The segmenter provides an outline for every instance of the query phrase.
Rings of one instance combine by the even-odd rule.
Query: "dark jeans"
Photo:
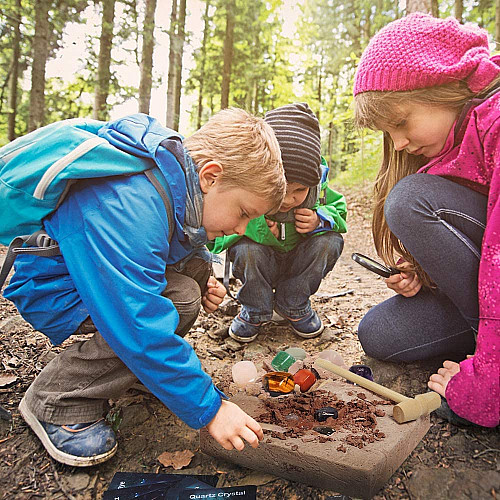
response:
[[[90,339],[72,344],[53,359],[39,374],[26,392],[25,399],[32,413],[40,420],[59,425],[92,422],[101,417],[108,407],[108,400],[117,398],[137,382],[137,378],[113,351],[95,328],[89,317],[75,333],[95,333]],[[206,284],[211,272],[211,264],[199,258],[192,258],[181,273],[168,266],[166,272],[167,286],[163,294],[173,302],[179,314],[179,322],[175,333],[181,336],[186,335],[197,318],[201,304],[201,297],[206,288]]]
[[[372,308],[362,320],[358,328],[358,335],[363,348],[368,355],[383,360],[398,362],[408,362],[440,356],[461,359],[474,351],[476,334],[478,326],[478,273],[482,240],[486,222],[487,197],[447,179],[427,174],[415,174],[403,178],[391,191],[385,203],[385,216],[391,230],[400,240],[437,285],[437,291],[422,290],[413,297],[395,296]]]
[[[294,319],[302,318],[311,311],[310,298],[319,288],[321,281],[334,266],[343,249],[343,239],[341,235],[332,231],[306,238],[291,251],[284,253],[255,242],[245,237],[228,249],[228,254],[233,263],[233,274],[243,283],[238,293],[238,298],[242,305],[241,316],[253,324],[271,320],[274,306],[289,318]]]

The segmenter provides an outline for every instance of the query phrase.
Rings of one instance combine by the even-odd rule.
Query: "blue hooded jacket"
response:
[[[68,338],[89,315],[108,344],[134,374],[173,412],[191,427],[200,428],[210,422],[220,408],[222,394],[204,371],[193,349],[185,340],[174,333],[178,323],[178,314],[172,302],[161,294],[166,287],[165,268],[189,255],[193,250],[182,229],[185,214],[186,182],[182,166],[184,151],[178,137],[148,116],[138,114],[106,124],[98,133],[115,146],[134,155],[153,159],[168,183],[175,217],[175,228],[168,227],[166,210],[159,194],[147,178],[142,174],[78,181],[59,208],[44,221],[47,233],[59,243],[62,256],[50,258],[22,255],[16,260],[16,271],[4,293],[5,297],[14,302],[23,317],[57,344]],[[168,234],[173,229],[173,236],[169,245]]]

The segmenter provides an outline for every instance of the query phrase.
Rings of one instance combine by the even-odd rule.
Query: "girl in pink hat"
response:
[[[500,264],[500,56],[490,56],[487,32],[473,25],[461,25],[455,18],[437,19],[423,13],[416,13],[388,24],[372,40],[362,56],[355,78],[355,119],[358,126],[382,130],[384,137],[384,155],[375,186],[375,206],[372,227],[377,252],[387,264],[397,267],[401,272],[384,280],[397,294],[369,311],[359,325],[358,333],[361,344],[368,355],[387,361],[408,362],[440,356],[448,359],[427,384],[444,398],[441,413],[452,421],[494,427],[499,424]]]

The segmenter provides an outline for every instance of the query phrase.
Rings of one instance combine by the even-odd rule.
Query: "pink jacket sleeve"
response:
[[[499,388],[500,382],[499,366],[500,362],[500,118],[496,118],[487,130],[483,130],[484,162],[484,174],[490,177],[490,186],[488,198],[487,223],[483,239],[478,285],[480,323],[478,333],[476,350],[474,356],[460,363],[460,372],[451,379],[447,387],[446,396],[450,408],[463,418],[486,427],[496,427],[500,422],[500,392]]]

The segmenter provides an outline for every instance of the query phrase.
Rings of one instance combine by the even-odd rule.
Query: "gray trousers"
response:
[[[32,413],[40,420],[58,425],[92,422],[102,417],[108,409],[108,400],[117,398],[138,381],[136,377],[114,352],[95,328],[89,316],[75,333],[95,333],[90,339],[72,344],[50,362],[40,373],[26,392],[25,400]],[[211,264],[199,258],[192,258],[181,273],[168,267],[166,272],[167,286],[163,294],[173,302],[179,314],[179,323],[175,333],[181,336],[186,335],[196,320],[200,310],[202,297],[211,271]]]

